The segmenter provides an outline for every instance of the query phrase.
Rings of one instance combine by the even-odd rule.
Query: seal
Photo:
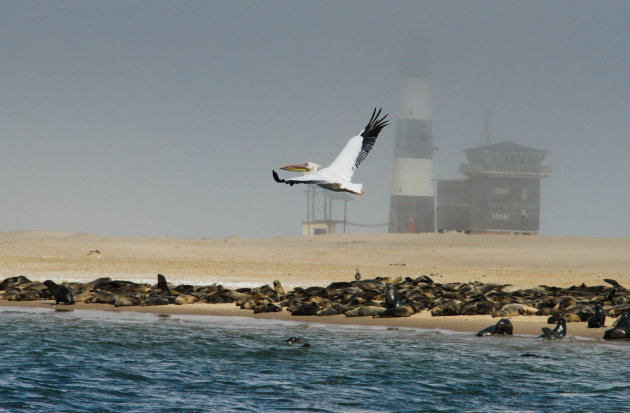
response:
[[[519,355],[522,357],[540,358],[545,359],[551,359],[551,357],[547,356],[541,356],[536,354],[530,353],[526,353]]]
[[[159,289],[163,295],[167,295],[170,296],[172,295],[165,278],[162,274],[158,274],[157,277],[158,282],[157,285],[157,289]]]
[[[615,326],[615,327],[605,331],[603,339],[607,340],[622,339],[630,339],[630,310],[624,310],[621,314]]]
[[[357,267],[355,270],[355,280],[359,281],[361,279],[361,275]]]
[[[510,320],[505,318],[499,320],[495,325],[488,327],[478,332],[476,335],[478,337],[493,335],[512,335],[513,331],[513,326]]]
[[[399,295],[394,285],[386,282],[386,288],[385,299],[387,308],[395,308],[400,306],[404,304]]]
[[[615,288],[623,288],[616,280],[612,279],[603,279],[603,281],[611,285]]]
[[[558,340],[563,339],[566,335],[566,322],[564,318],[560,317],[556,326],[553,330],[543,326],[542,330],[543,334],[539,337],[545,340]]]
[[[600,301],[595,302],[595,314],[587,320],[587,328],[597,328],[604,327],[605,325],[606,314],[603,309]]]
[[[63,285],[59,285],[54,282],[50,280],[47,280],[43,283],[53,295],[56,301],[56,305],[61,302],[67,304],[75,304],[72,293],[67,287]]]
[[[286,340],[285,340],[288,344],[292,344],[291,345],[300,343],[302,339],[301,337],[291,337]],[[310,343],[305,343],[301,346],[304,347],[311,347]]]

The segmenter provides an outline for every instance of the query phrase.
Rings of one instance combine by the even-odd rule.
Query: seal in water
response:
[[[395,286],[389,283],[386,283],[386,288],[385,299],[387,308],[396,308],[404,304],[400,298]]]
[[[488,327],[480,331],[476,335],[477,337],[493,335],[512,335],[513,331],[513,326],[510,320],[505,318],[499,320],[495,325]]]
[[[59,285],[54,282],[50,280],[47,280],[43,283],[53,295],[57,305],[61,302],[67,304],[75,304],[72,293],[67,287],[63,285]]]
[[[357,267],[355,270],[355,280],[357,280],[357,281],[361,279],[361,275]]]
[[[595,314],[587,320],[587,324],[588,328],[597,328],[604,327],[605,323],[606,315],[602,307],[602,303],[598,300],[595,304]]]
[[[301,342],[301,337],[291,337],[286,340],[286,342],[289,344],[296,344]],[[304,347],[309,347],[312,346],[308,343],[305,343],[301,346]]]
[[[522,357],[540,358],[545,359],[551,359],[551,357],[547,356],[542,356],[531,353],[525,353],[520,355]]]
[[[566,335],[566,320],[561,316],[554,330],[552,330],[546,327],[542,328],[543,333],[540,337],[546,340],[556,340],[563,339]]]
[[[630,310],[624,310],[621,314],[615,326],[615,327],[605,331],[603,338],[606,340],[621,339],[626,339],[630,338]]]

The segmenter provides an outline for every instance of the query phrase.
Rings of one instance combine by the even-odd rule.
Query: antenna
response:
[[[486,110],[486,115],[484,125],[480,142],[480,146],[484,146],[489,145],[493,142],[491,142],[490,121],[490,115],[489,110]]]

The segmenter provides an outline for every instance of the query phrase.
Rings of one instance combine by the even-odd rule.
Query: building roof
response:
[[[507,141],[503,142],[465,150],[469,163],[460,165],[460,172],[469,176],[474,176],[493,174],[507,174],[512,176],[519,175],[526,177],[542,177],[550,174],[550,167],[541,165],[548,152],[516,144],[513,142]]]
[[[533,153],[547,154],[549,152],[517,144],[511,141],[503,141],[505,142],[496,143],[479,147],[464,150],[465,153],[476,151],[506,152]]]

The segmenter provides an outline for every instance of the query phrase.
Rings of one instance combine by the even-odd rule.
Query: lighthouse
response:
[[[412,50],[408,48],[401,64],[401,82],[396,125],[396,133],[390,206],[389,233],[406,233],[435,232],[433,153],[430,76],[430,62],[427,54],[420,50]]]

